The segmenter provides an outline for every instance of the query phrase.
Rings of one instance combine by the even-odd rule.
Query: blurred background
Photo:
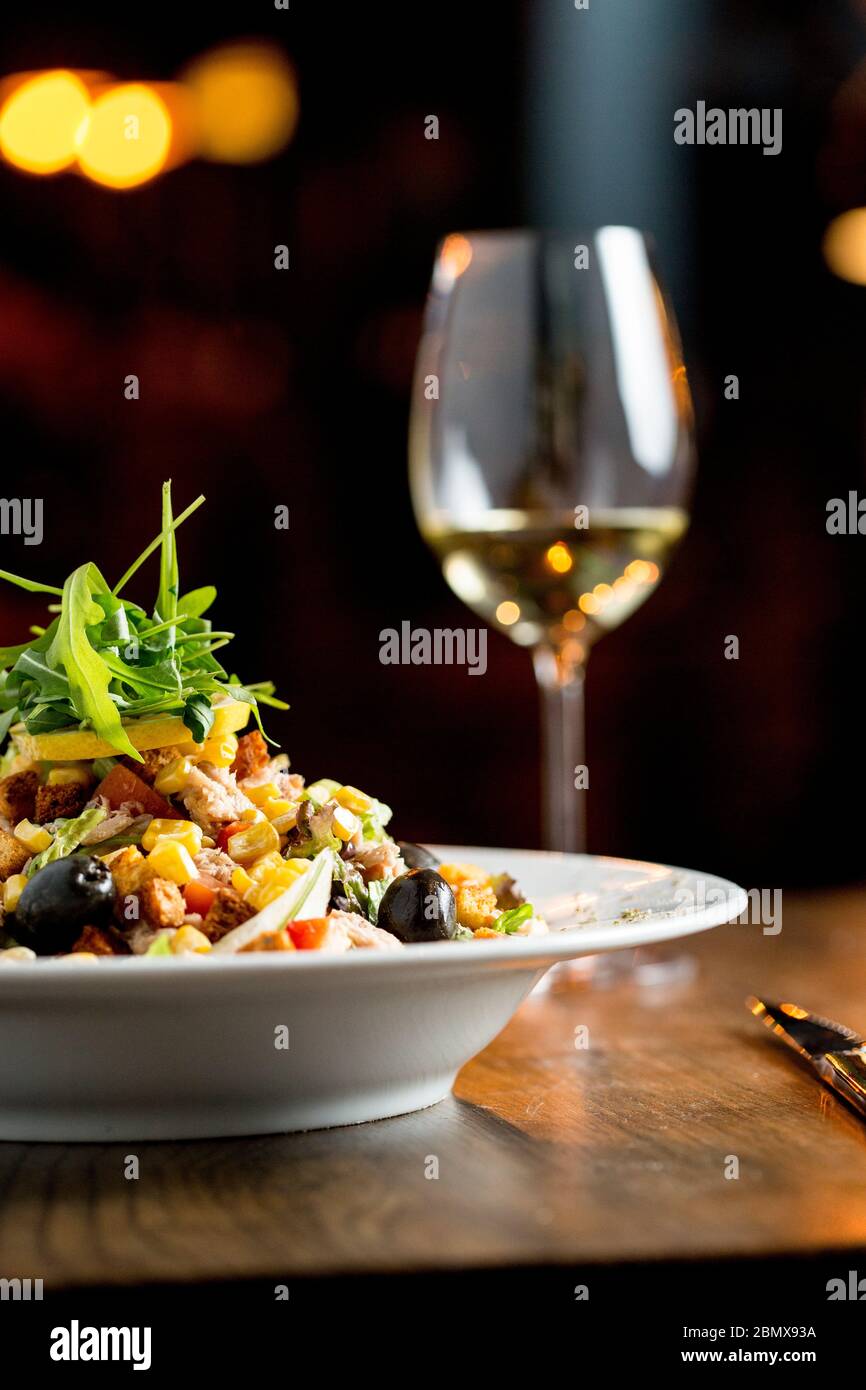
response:
[[[862,879],[864,859],[856,800],[864,775],[859,659],[866,573],[862,538],[826,534],[827,500],[863,489],[866,448],[866,228],[839,215],[866,205],[866,2],[851,0],[595,0],[581,13],[570,0],[503,0],[493,8],[440,1],[433,9],[249,5],[227,20],[214,7],[128,6],[105,21],[40,7],[6,20],[0,65],[7,100],[26,71],[73,68],[93,98],[110,96],[111,82],[186,83],[161,89],[178,138],[128,175],[95,140],[84,168],[34,173],[24,103],[8,121],[0,181],[0,413],[4,496],[46,499],[42,547],[0,536],[1,567],[55,583],[87,555],[113,580],[158,529],[160,481],[172,476],[177,511],[203,490],[209,502],[180,532],[181,582],[219,585],[218,625],[237,631],[231,664],[245,680],[272,678],[293,708],[266,721],[302,773],[346,779],[394,804],[402,838],[531,846],[540,843],[536,690],[528,654],[491,632],[486,679],[457,668],[381,666],[378,633],[407,619],[424,628],[464,626],[468,618],[415,531],[406,482],[406,438],[413,362],[436,241],[452,228],[627,222],[652,231],[680,322],[697,414],[700,465],[691,529],[656,594],[594,651],[587,680],[590,850],[712,868],[753,886]],[[783,151],[675,146],[672,113],[701,99],[709,105],[784,108]],[[0,643],[19,641],[44,612],[37,597],[3,587]],[[290,507],[290,530],[273,529],[276,505]],[[740,637],[740,660],[723,659],[726,635]],[[740,400],[724,399],[725,376],[739,376]],[[275,246],[289,247],[290,269],[275,270]],[[425,117],[438,116],[439,140],[425,140]],[[124,398],[128,375],[139,376],[139,400]],[[151,599],[155,572],[130,595]]]

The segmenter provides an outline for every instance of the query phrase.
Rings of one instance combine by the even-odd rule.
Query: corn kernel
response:
[[[284,814],[273,818],[272,822],[279,835],[285,835],[296,826],[297,822],[298,810],[296,806],[292,806],[290,810]]]
[[[336,834],[345,841],[350,840],[357,831],[361,828],[361,824],[357,816],[339,804],[333,815],[332,826]]]
[[[182,885],[200,876],[187,847],[177,839],[163,838],[156,843],[147,860],[148,866],[159,876]]]
[[[145,829],[141,842],[142,846],[146,851],[152,851],[160,841],[169,840],[182,844],[191,856],[199,853],[202,846],[202,829],[192,821],[166,818],[154,818]]]
[[[263,882],[275,872],[284,867],[285,863],[278,851],[271,850],[264,853],[248,864],[247,872],[252,880],[259,883]]]
[[[70,762],[50,769],[47,776],[47,785],[77,785],[88,786],[93,779],[92,773],[88,765],[80,762]]]
[[[208,835],[202,835],[202,848],[214,848],[216,845],[216,841]]]
[[[285,867],[285,873],[288,878],[296,878],[307,872],[311,865],[311,861],[303,858],[295,858],[284,861]]]
[[[207,761],[219,767],[229,767],[236,757],[238,745],[238,740],[235,734],[229,733],[206,739],[201,754],[202,761]]]
[[[52,836],[41,826],[34,824],[27,819],[23,819],[14,827],[14,836],[34,854],[39,853],[48,848],[52,842]]]
[[[227,840],[227,851],[230,857],[237,862],[245,863],[258,858],[263,854],[279,850],[279,837],[277,832],[269,822],[265,820],[250,825],[248,829],[238,832]]]
[[[192,769],[192,763],[188,757],[176,757],[164,766],[157,774],[154,781],[154,789],[162,796],[179,793],[185,785]]]
[[[271,881],[264,884],[256,885],[254,898],[247,898],[258,911],[263,908],[286,892],[289,884],[279,881]]]
[[[235,890],[243,895],[247,890],[253,886],[254,881],[243,867],[239,865],[232,871],[231,884]]]
[[[183,925],[175,933],[170,942],[172,954],[205,953],[211,950],[211,943],[205,934],[191,925]]]
[[[84,951],[63,955],[57,959],[65,963],[76,964],[97,962],[99,958],[95,953]]]
[[[276,798],[280,796],[280,791],[277,785],[273,782],[268,782],[255,786],[244,788],[245,793],[250,800],[256,805],[261,806],[267,801],[272,798]]]
[[[269,885],[275,883],[281,884],[284,888],[291,885],[299,875],[297,871],[290,867],[288,863],[283,863],[282,867],[273,869],[255,881],[262,885]]]
[[[285,798],[279,797],[268,798],[262,805],[261,808],[266,818],[270,821],[274,821],[290,814],[293,808],[292,802]]]
[[[27,876],[23,874],[14,874],[7,878],[3,887],[3,906],[7,913],[14,912],[22,892],[28,881]]]
[[[334,792],[333,797],[340,805],[352,812],[360,814],[371,810],[374,804],[374,799],[351,785],[344,785]]]
[[[262,811],[258,807],[252,806],[243,809],[237,816],[238,821],[246,822],[251,824],[260,822],[267,819]]]

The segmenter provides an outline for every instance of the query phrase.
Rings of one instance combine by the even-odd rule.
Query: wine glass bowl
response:
[[[586,236],[516,231],[451,234],[438,248],[416,367],[410,435],[410,482],[420,531],[437,554],[450,587],[474,611],[517,643],[532,648],[545,711],[546,838],[550,848],[582,849],[582,802],[575,790],[574,773],[582,758],[582,674],[590,647],[602,634],[624,621],[658,584],[669,555],[687,529],[686,500],[694,465],[691,401],[676,326],[644,236],[630,227],[606,227]]]

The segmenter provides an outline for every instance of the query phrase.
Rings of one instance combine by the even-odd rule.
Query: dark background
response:
[[[434,246],[448,229],[533,223],[559,208],[578,219],[639,221],[655,234],[679,313],[698,417],[700,467],[692,527],[664,582],[645,608],[593,652],[587,686],[591,850],[697,865],[759,886],[862,878],[861,651],[866,539],[826,535],[826,501],[863,486],[866,291],[834,279],[821,260],[821,236],[832,215],[866,200],[866,5],[852,0],[596,0],[580,15],[568,0],[385,7],[293,3],[287,14],[260,0],[227,17],[209,6],[115,6],[106,16],[42,7],[5,17],[0,73],[58,65],[108,69],[120,78],[169,78],[191,57],[223,39],[260,35],[282,45],[297,69],[302,110],[296,138],[285,154],[257,168],[189,164],[130,194],[108,192],[69,174],[43,180],[0,168],[0,427],[4,495],[45,498],[45,541],[40,549],[0,537],[0,566],[56,583],[86,557],[115,578],[158,528],[160,481],[172,476],[177,511],[202,490],[209,502],[180,532],[181,581],[219,584],[218,625],[238,631],[231,661],[244,679],[272,677],[293,708],[267,720],[301,772],[347,779],[393,804],[397,832],[408,838],[529,846],[539,843],[538,714],[529,654],[491,633],[486,679],[449,667],[383,667],[378,660],[380,628],[455,626],[467,619],[416,533],[406,486],[406,438],[412,366]],[[704,98],[710,105],[784,107],[784,148],[775,159],[748,148],[675,148],[673,110]],[[611,119],[590,132],[552,113],[548,97],[577,88],[562,54],[591,66],[600,7],[622,55],[623,84],[611,87]],[[19,641],[43,612],[37,599],[3,587],[0,642]],[[638,77],[664,142],[661,172],[648,163],[656,127],[634,120],[630,98]],[[642,26],[661,16],[660,49],[641,62]],[[274,271],[274,245],[291,247],[291,271]],[[275,504],[291,507],[290,531],[272,528]],[[141,400],[124,400],[123,378],[140,375]],[[740,376],[740,401],[723,399],[726,374]],[[439,115],[440,140],[424,140],[426,114]],[[740,660],[723,659],[726,635],[740,637]],[[150,600],[156,572],[132,593]]]

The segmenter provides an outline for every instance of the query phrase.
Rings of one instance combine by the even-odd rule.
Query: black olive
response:
[[[436,868],[441,861],[431,852],[424,847],[413,843],[405,842],[398,842],[398,847],[404,861],[409,869],[424,868]]]
[[[25,887],[16,905],[14,931],[15,939],[41,955],[52,954],[69,950],[85,925],[99,926],[111,918],[115,893],[111,871],[106,864],[94,857],[76,854],[52,862],[39,869]]]
[[[395,879],[386,890],[379,907],[377,924],[404,942],[411,943],[453,939],[457,933],[456,905],[452,890],[443,877],[427,867],[416,869]]]

